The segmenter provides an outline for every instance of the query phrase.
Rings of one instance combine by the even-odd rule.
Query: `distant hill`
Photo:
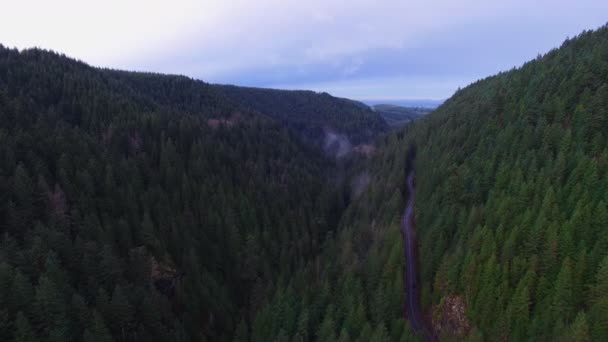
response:
[[[404,107],[395,105],[387,104],[380,104],[372,106],[373,110],[377,113],[386,121],[389,126],[394,127],[400,127],[410,123],[416,120],[433,111],[433,110],[429,108],[417,107]]]
[[[377,99],[375,100],[368,100],[362,101],[366,104],[372,107],[376,105],[383,104],[387,104],[405,107],[418,107],[434,109],[440,106],[446,100],[422,99],[398,99],[394,100],[384,99]]]
[[[388,126],[379,114],[363,103],[347,99],[339,98],[327,94],[301,90],[283,90],[233,86],[229,85],[214,85],[213,87],[231,102],[238,104],[247,109],[264,114],[278,120],[289,129],[302,137],[307,141],[315,143],[322,143],[328,133],[334,133],[344,136],[353,144],[367,143],[380,133],[387,131]]]

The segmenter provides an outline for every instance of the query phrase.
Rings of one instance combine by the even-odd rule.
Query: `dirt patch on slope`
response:
[[[369,157],[370,157],[376,153],[376,147],[370,144],[361,144],[356,146],[353,149],[353,151],[364,156]]]
[[[456,340],[460,340],[468,335],[471,330],[471,324],[466,314],[466,304],[462,296],[451,295],[444,298],[439,305],[435,306],[434,309],[433,326],[438,336],[450,336]]]
[[[215,129],[219,128],[221,126],[227,127],[231,127],[235,125],[240,122],[242,118],[241,114],[237,112],[238,113],[234,113],[228,118],[217,118],[209,119],[207,120],[207,124],[210,128]]]

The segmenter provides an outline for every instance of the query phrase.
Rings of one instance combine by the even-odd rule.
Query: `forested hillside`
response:
[[[423,235],[422,248],[429,303],[438,303],[448,295],[464,296],[469,316],[478,329],[476,335],[486,339],[535,340],[605,340],[608,336],[608,213],[607,209],[608,169],[608,28],[604,27],[594,32],[586,32],[518,69],[478,82],[459,92],[435,113],[408,132],[408,143],[418,144],[418,187],[419,229]]]
[[[247,108],[270,116],[279,120],[292,131],[296,132],[307,141],[317,144],[322,143],[327,132],[345,134],[352,144],[368,143],[380,133],[385,132],[388,127],[385,121],[365,104],[346,99],[337,98],[325,93],[318,93],[311,91],[295,91],[216,85],[217,90],[235,103],[241,104]]]
[[[567,40],[561,47],[516,69],[479,81],[458,92],[435,112],[386,138],[368,167],[372,182],[362,196],[348,208],[341,222],[342,228],[315,263],[311,263],[280,290],[272,303],[259,314],[253,332],[259,341],[302,336],[299,326],[312,326],[318,340],[363,341],[408,340],[410,335],[403,319],[403,254],[399,223],[403,202],[405,156],[410,147],[417,146],[417,228],[420,239],[424,305],[442,340],[583,341],[602,341],[608,338],[608,75],[608,27]]]
[[[38,50],[13,51],[0,46],[0,341],[170,341],[230,340],[234,334],[246,339],[248,322],[281,282],[318,252],[328,231],[335,228],[345,202],[341,186],[333,183],[333,162],[314,149],[293,138],[287,129],[270,117],[253,112],[230,100],[207,84],[184,77],[96,69],[54,53]]]
[[[425,312],[441,340],[603,341],[608,337],[608,26],[568,40],[560,47],[518,68],[477,82],[461,90],[431,114],[379,139],[370,159],[337,161],[324,156],[318,146],[327,133],[346,135],[355,144],[369,141],[388,128],[378,115],[358,103],[311,92],[289,92],[211,85],[184,77],[98,69],[54,53],[34,49],[21,52],[0,47],[0,340],[30,341],[376,341],[417,341],[404,318],[403,243],[398,225],[403,211],[406,153],[416,146],[416,216]],[[335,164],[346,167],[351,178],[344,178]]]

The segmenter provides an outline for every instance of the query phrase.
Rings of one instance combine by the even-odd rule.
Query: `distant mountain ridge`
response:
[[[372,109],[379,114],[386,121],[389,126],[394,127],[401,127],[421,118],[425,115],[432,113],[433,109],[421,107],[406,107],[388,104],[380,104],[372,106]]]
[[[400,106],[405,107],[417,107],[434,109],[438,107],[445,102],[445,99],[383,99],[371,99],[362,101],[364,103],[372,107],[379,104],[387,104]]]

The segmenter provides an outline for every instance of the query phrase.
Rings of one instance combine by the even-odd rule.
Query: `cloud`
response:
[[[207,1],[185,0],[164,1],[148,0],[121,0],[87,1],[66,0],[46,1],[22,0],[4,4],[0,17],[0,43],[21,48],[35,46],[53,49],[100,66],[183,74],[209,81],[259,86],[277,86],[343,89],[342,96],[361,97],[368,87],[369,93],[424,93],[414,87],[438,87],[426,97],[446,97],[456,88],[485,75],[509,68],[557,45],[568,35],[604,24],[608,1],[582,0],[575,2],[564,0],[514,1],[450,0],[352,0],[348,1],[322,0],[297,1],[291,0],[213,0]],[[440,82],[449,78],[450,89]]]

